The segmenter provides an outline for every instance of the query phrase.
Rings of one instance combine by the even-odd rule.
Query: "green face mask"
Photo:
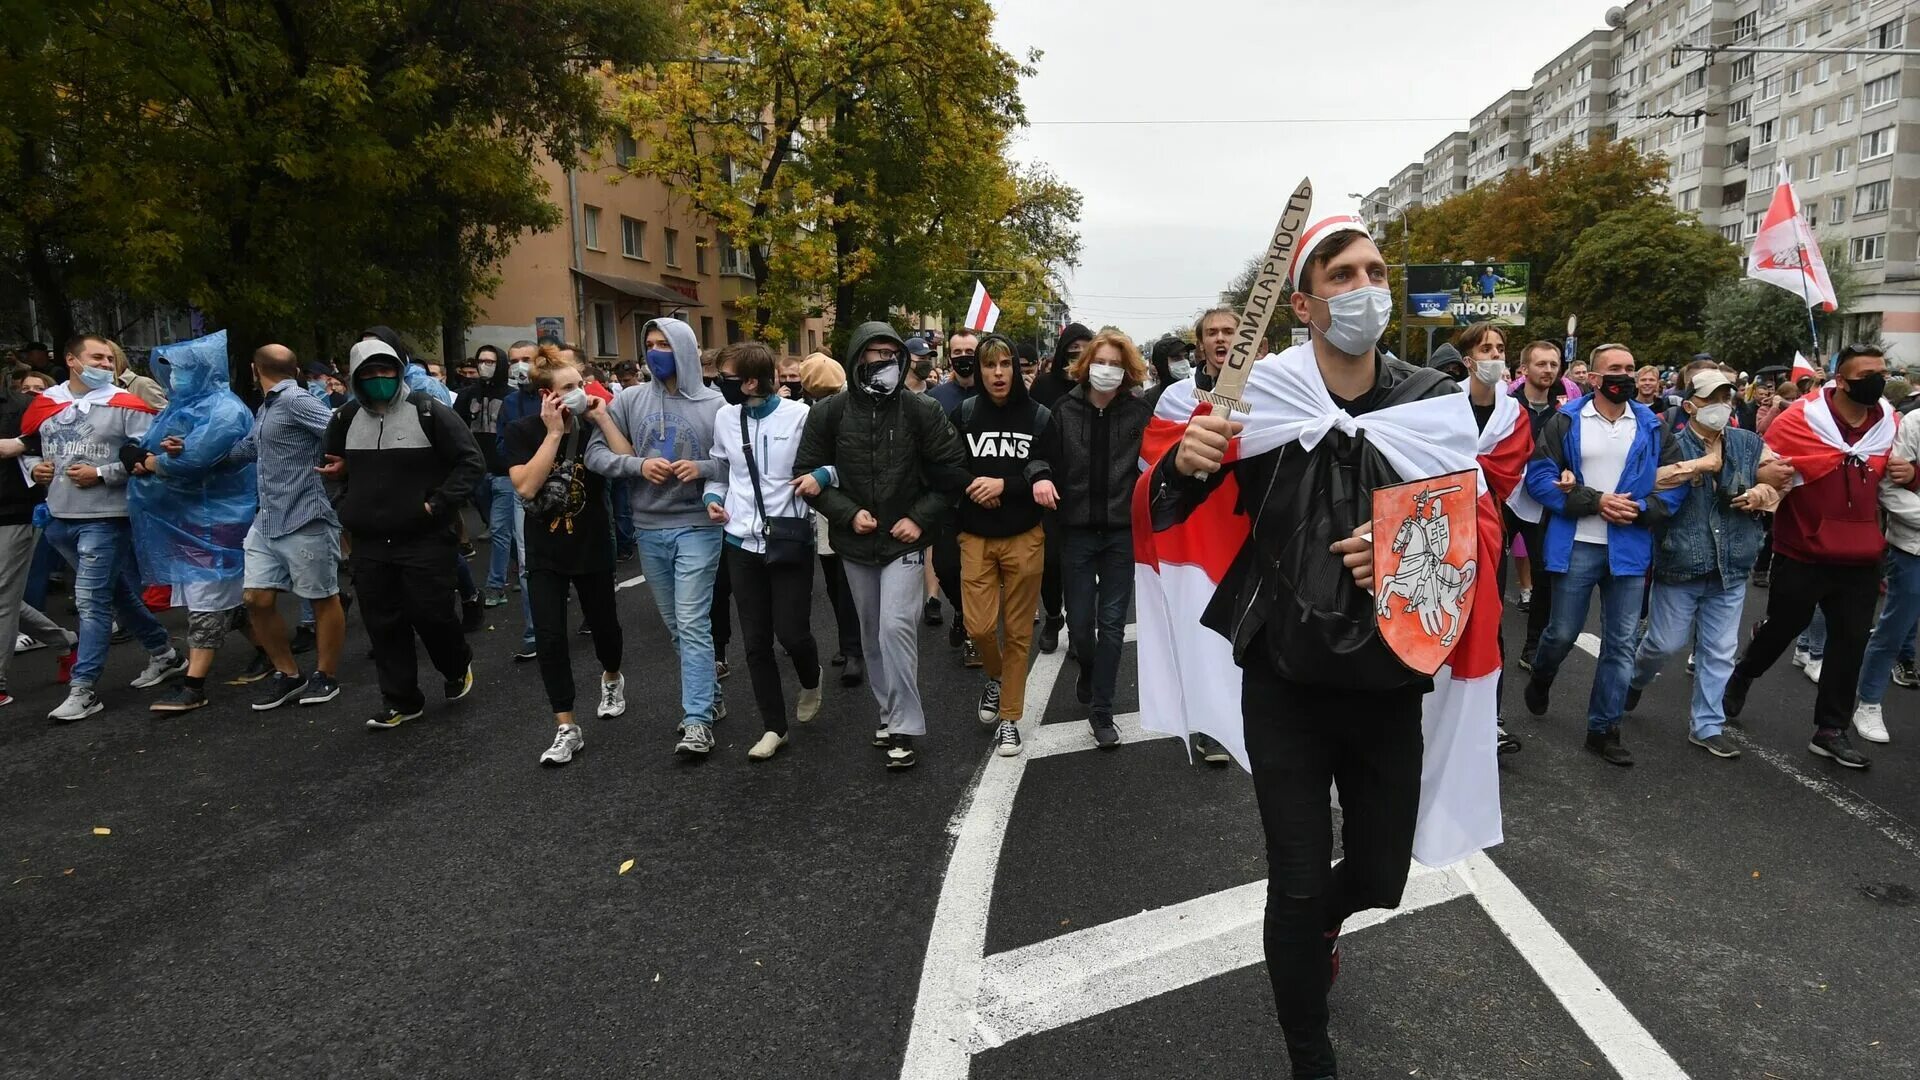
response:
[[[398,391],[399,381],[397,377],[388,376],[386,377],[368,377],[359,381],[359,386],[366,398],[375,403],[384,403],[392,401]]]

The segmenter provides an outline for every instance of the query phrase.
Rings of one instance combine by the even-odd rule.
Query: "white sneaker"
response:
[[[627,708],[625,693],[626,682],[624,674],[620,674],[613,683],[601,682],[602,697],[595,714],[602,719],[622,716]]]
[[[584,738],[577,724],[565,724],[558,726],[553,744],[539,757],[540,764],[556,766],[568,764],[576,752],[584,747]]]
[[[47,647],[46,643],[41,642],[27,633],[20,633],[17,637],[14,652],[20,654],[39,650]]]
[[[683,725],[680,732],[680,738],[675,748],[675,754],[683,756],[705,756],[713,747],[713,737],[710,725],[695,723]]]
[[[1804,668],[1811,660],[1811,654],[1805,649],[1797,647],[1793,651],[1792,661],[1793,665],[1798,668]]]
[[[66,699],[57,707],[48,714],[50,719],[61,722],[71,722],[80,720],[103,711],[104,707],[90,687],[76,686],[71,688]]]
[[[1823,667],[1823,659],[1810,659],[1802,669],[1808,680],[1818,685]]]
[[[1882,704],[1862,702],[1858,704],[1853,717],[1853,724],[1859,736],[1865,741],[1882,744],[1890,743],[1890,736],[1884,724]]]
[[[129,684],[134,688],[144,689],[153,687],[185,671],[188,663],[187,658],[176,649],[171,648],[164,654],[150,657],[149,662],[140,675]]]
[[[815,720],[820,713],[822,698],[822,689],[817,686],[812,689],[800,688],[796,710],[796,719],[798,723],[806,724]]]
[[[764,733],[748,753],[749,760],[762,761],[772,758],[776,753],[787,741],[787,737],[779,733],[769,731]]]

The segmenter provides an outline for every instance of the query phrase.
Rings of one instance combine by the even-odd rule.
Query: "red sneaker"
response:
[[[0,691],[0,708],[12,704],[14,699],[11,695],[3,691]]]
[[[1338,942],[1340,930],[1336,929],[1323,934],[1329,945],[1329,960],[1330,964],[1329,989],[1337,981],[1341,967],[1341,954]]]
[[[70,682],[72,670],[77,661],[77,645],[59,659],[56,679],[57,683],[66,684]]]

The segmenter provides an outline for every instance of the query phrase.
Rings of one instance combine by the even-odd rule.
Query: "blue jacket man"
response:
[[[1555,575],[1551,618],[1532,659],[1532,676],[1525,694],[1526,706],[1535,717],[1546,714],[1552,681],[1585,623],[1594,588],[1601,590],[1603,643],[1589,700],[1587,747],[1613,765],[1632,765],[1632,756],[1622,744],[1619,729],[1632,663],[1633,639],[1654,554],[1654,530],[1679,508],[1684,490],[1656,491],[1660,467],[1678,461],[1678,451],[1656,415],[1635,401],[1634,358],[1625,346],[1605,343],[1593,351],[1590,368],[1600,379],[1598,390],[1565,404],[1541,427],[1526,475],[1527,492],[1545,508],[1542,557],[1546,569]]]

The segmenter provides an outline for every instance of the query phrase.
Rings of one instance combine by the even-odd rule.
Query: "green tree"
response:
[[[1717,357],[1748,371],[1769,365],[1790,363],[1796,351],[1817,360],[1810,338],[1808,308],[1803,299],[1773,285],[1744,278],[1723,283],[1708,296],[1704,314],[1704,346]],[[1823,244],[1823,253],[1839,304],[1833,313],[1813,312],[1825,353],[1840,330],[1843,317],[1851,311],[1859,289],[1858,275],[1847,260],[1843,243]]]
[[[1665,363],[1689,356],[1700,350],[1707,297],[1716,287],[1739,274],[1741,249],[1662,199],[1644,199],[1604,215],[1580,234],[1547,277],[1547,289],[1566,310],[1579,312],[1582,335],[1595,340],[1627,343],[1647,363]]]

